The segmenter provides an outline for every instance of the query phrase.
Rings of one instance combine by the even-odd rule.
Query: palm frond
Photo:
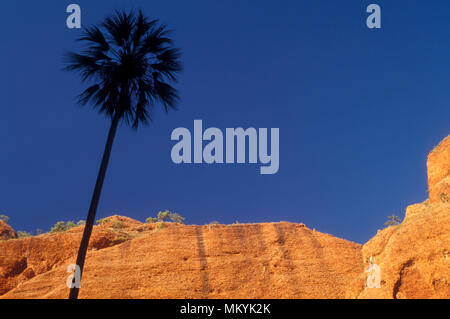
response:
[[[120,47],[126,46],[131,36],[133,30],[134,24],[134,19],[132,11],[128,12],[122,11],[116,11],[116,16],[110,16],[106,18],[102,25],[107,31],[112,40]]]
[[[93,27],[84,29],[81,37],[76,40],[80,41],[84,41],[91,42],[94,47],[104,52],[109,50],[109,45],[105,38],[104,34],[103,33],[98,27],[94,26]]]

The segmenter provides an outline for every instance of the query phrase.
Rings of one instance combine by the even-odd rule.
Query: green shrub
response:
[[[76,225],[73,221],[68,221],[66,224],[66,228],[69,229],[77,226]]]
[[[31,234],[27,232],[23,231],[18,231],[17,234],[19,238],[22,238],[31,237]]]
[[[183,217],[177,213],[169,213],[169,216],[170,220],[171,220],[176,223],[179,223],[183,224],[184,222],[184,217]]]
[[[66,223],[63,221],[59,221],[52,227],[50,233],[54,233],[63,232],[68,230],[76,226],[74,222],[73,221],[69,221]]]
[[[65,222],[61,221],[58,222],[52,227],[50,232],[53,233],[62,232],[67,230],[66,225],[65,227]]]
[[[83,220],[81,220],[77,222],[77,226],[85,225],[87,223]]]
[[[401,221],[400,217],[396,215],[391,215],[393,216],[388,216],[388,221],[385,222],[385,226],[393,226],[397,225],[401,223]]]
[[[168,219],[169,219],[169,211],[167,210],[163,212],[160,211],[158,214],[158,220],[162,222],[163,222]]]
[[[4,221],[2,222],[8,223],[9,221],[9,217],[5,215],[1,215],[0,213],[0,221]]]
[[[184,223],[185,218],[180,215],[177,213],[172,213],[168,210],[164,211],[160,211],[157,216],[158,217],[150,217],[146,219],[146,223],[164,222],[168,220],[170,220],[176,223]]]
[[[158,220],[158,218],[154,217],[148,217],[145,222],[148,223],[156,223]]]

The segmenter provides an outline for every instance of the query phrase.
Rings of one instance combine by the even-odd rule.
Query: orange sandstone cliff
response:
[[[88,254],[79,298],[290,298],[294,297],[315,298],[335,298],[344,297],[346,284],[362,271],[360,245],[311,230],[303,225],[288,223],[246,224],[229,225],[187,226],[171,223],[159,230],[158,224],[133,224],[125,222],[125,227],[119,230],[104,225],[95,227],[93,244]],[[3,279],[3,298],[66,298],[68,291],[66,284],[66,267],[73,262],[81,235],[82,226],[57,235],[43,235],[36,237],[0,243],[1,256],[0,269]],[[112,216],[109,220],[125,220],[119,216]],[[3,255],[4,251],[9,257],[9,261]]]
[[[449,198],[450,158],[450,137],[448,137],[428,155],[429,199],[423,203],[408,206],[405,218],[401,224],[383,229],[363,246],[309,229],[305,225],[284,222],[274,223],[194,226],[169,223],[163,228],[160,223],[144,224],[126,217],[114,216],[94,228],[83,276],[80,298],[450,298],[450,202]],[[0,234],[6,233],[10,240],[0,240],[0,298],[67,298],[69,290],[66,286],[67,266],[74,263],[83,227],[79,226],[65,232],[18,239],[14,231],[0,221]],[[380,267],[380,288],[369,288],[366,284],[370,260]]]

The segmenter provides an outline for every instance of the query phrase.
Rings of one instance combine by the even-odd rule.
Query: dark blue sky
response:
[[[304,222],[310,228],[362,243],[371,238],[391,213],[403,216],[406,205],[426,200],[426,154],[450,132],[450,64],[450,2],[446,0],[362,1],[333,0],[311,1],[76,1],[82,7],[82,25],[96,24],[115,9],[141,7],[147,15],[160,19],[176,31],[172,36],[182,50],[185,69],[178,86],[181,97],[180,110],[166,115],[158,109],[150,126],[134,131],[124,126],[119,128],[98,212],[98,218],[122,214],[142,221],[165,208],[184,215],[188,224],[204,224],[216,219],[222,223],[280,221]],[[49,229],[56,221],[85,219],[109,125],[106,119],[90,108],[82,109],[76,105],[76,97],[84,87],[76,75],[62,72],[63,52],[79,48],[74,40],[80,31],[67,29],[65,8],[71,1],[10,1],[2,3],[0,10],[1,35],[0,84],[0,212],[9,216],[13,227],[18,230]],[[170,158],[172,129],[179,127],[192,128],[194,119],[202,119],[204,127],[280,127],[280,171],[274,176],[259,174],[259,165],[175,165]],[[366,8],[371,2],[382,6],[382,30],[371,30],[366,27]]]

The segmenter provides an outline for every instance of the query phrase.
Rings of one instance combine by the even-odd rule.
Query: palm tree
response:
[[[170,84],[177,81],[177,75],[182,69],[179,49],[173,47],[173,42],[168,36],[169,30],[157,20],[152,20],[144,16],[141,10],[137,12],[116,11],[114,15],[108,16],[100,25],[84,29],[82,35],[78,40],[86,44],[81,54],[71,52],[67,54],[68,62],[65,70],[78,72],[84,82],[90,82],[88,86],[79,96],[79,103],[84,106],[89,102],[102,113],[107,115],[111,119],[111,123],[104,152],[89,209],[84,230],[77,257],[76,263],[80,268],[80,279],[82,274],[87,250],[95,219],[96,213],[116,131],[119,123],[124,122],[137,129],[139,125],[148,123],[153,106],[161,104],[166,112],[171,108],[175,108],[178,97],[177,90]],[[78,298],[79,288],[73,287],[70,291],[69,298],[74,299]]]

